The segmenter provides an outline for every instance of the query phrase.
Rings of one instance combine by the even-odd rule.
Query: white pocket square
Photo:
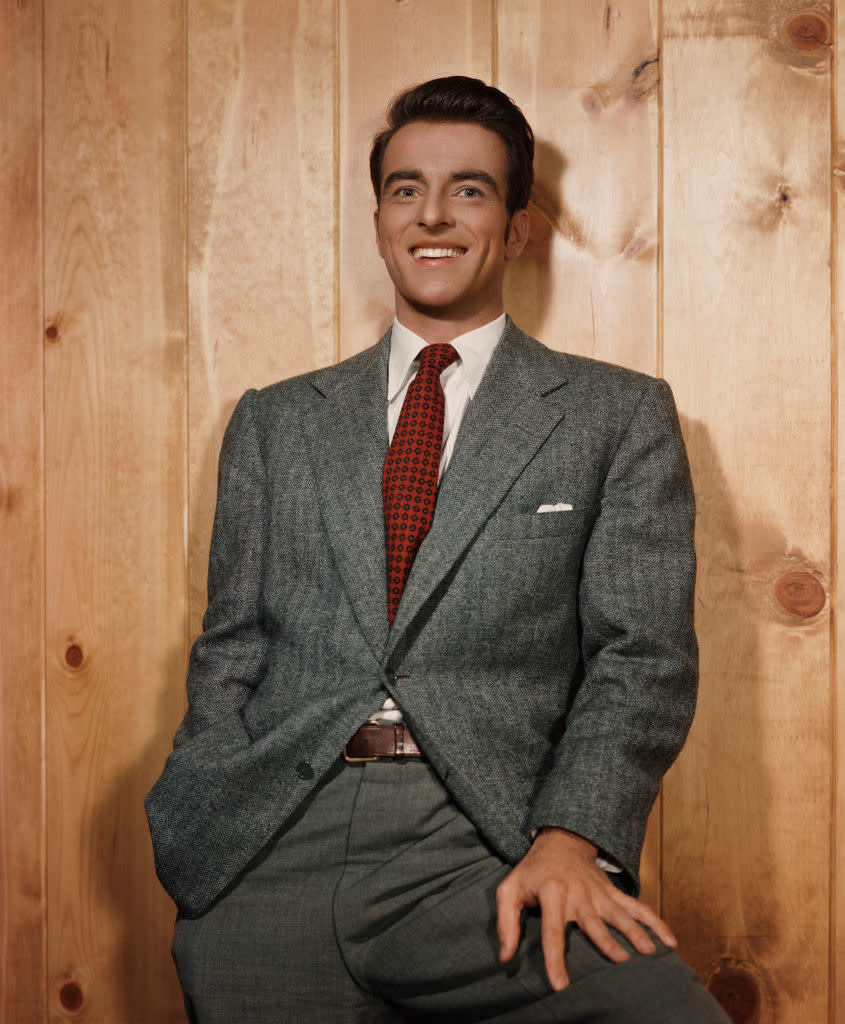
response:
[[[568,503],[558,503],[556,504],[546,504],[542,505],[538,508],[537,513],[562,512],[573,510],[573,506]]]

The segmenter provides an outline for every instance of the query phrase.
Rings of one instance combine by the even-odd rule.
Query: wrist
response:
[[[555,826],[544,826],[539,828],[535,842],[542,839],[544,843],[553,842],[558,846],[568,848],[592,860],[597,856],[598,850],[595,844],[583,837],[566,829]]]

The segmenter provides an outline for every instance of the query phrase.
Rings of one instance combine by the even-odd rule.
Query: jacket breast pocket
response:
[[[491,520],[495,533],[516,542],[533,538],[556,537],[571,537],[578,536],[584,528],[584,517],[573,510],[540,513],[524,511],[494,518],[495,522]]]
[[[561,536],[579,532],[581,525],[581,517],[576,515],[573,510],[540,513],[536,512],[524,514],[525,522],[525,532],[527,536]]]

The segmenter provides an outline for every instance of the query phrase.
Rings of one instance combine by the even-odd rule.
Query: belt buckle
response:
[[[354,757],[348,754],[346,744],[343,750],[342,756],[345,762],[351,764],[360,764],[378,761],[382,759],[380,755],[369,756],[365,757]],[[371,719],[367,719],[364,725],[370,724],[382,727],[382,723],[377,720]]]

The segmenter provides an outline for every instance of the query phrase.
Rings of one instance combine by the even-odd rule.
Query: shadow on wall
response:
[[[774,1020],[773,985],[767,983],[765,969],[755,959],[755,951],[765,949],[765,937],[780,933],[776,895],[781,885],[771,837],[771,768],[761,741],[768,721],[764,712],[759,650],[761,621],[768,611],[760,607],[762,589],[756,573],[749,571],[737,507],[705,424],[682,416],[682,427],[689,453],[698,508],[696,540],[698,559],[696,622],[700,651],[701,675],[698,711],[686,748],[664,782],[663,905],[665,915],[678,935],[682,956],[691,963],[736,1024],[767,1024]]]
[[[533,337],[541,338],[552,294],[552,241],[556,232],[568,238],[578,231],[572,216],[564,204],[561,184],[567,163],[563,153],[549,142],[537,138],[535,159],[536,177],[529,204],[530,230],[528,242],[522,254],[509,269],[505,284],[505,308],[520,328]]]

